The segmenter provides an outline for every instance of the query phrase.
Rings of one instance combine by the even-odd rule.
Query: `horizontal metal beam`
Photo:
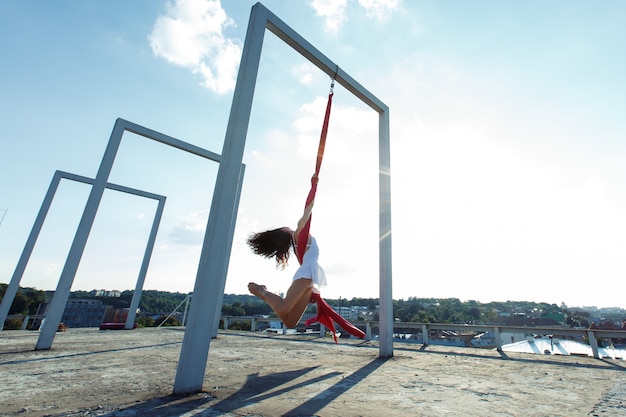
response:
[[[385,104],[348,74],[337,64],[327,57],[321,52],[274,14],[258,2],[254,7],[264,9],[263,11],[266,15],[266,28],[319,68],[324,72],[370,107],[379,113],[384,113],[388,111],[388,106]]]
[[[124,186],[112,183],[107,183],[105,187],[112,190],[135,195],[143,197],[157,200],[161,201],[166,199],[166,196],[161,195]],[[57,171],[61,177],[66,179],[91,185],[94,183],[94,179],[71,173],[57,170]]]
[[[120,126],[125,130],[170,146],[219,163],[221,160],[221,155],[204,149],[195,145],[188,143],[153,130],[131,122],[121,118],[118,118],[116,123],[120,123]]]

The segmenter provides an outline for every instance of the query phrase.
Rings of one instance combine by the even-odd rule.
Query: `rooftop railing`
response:
[[[498,352],[502,352],[502,333],[521,333],[542,336],[557,336],[575,339],[587,339],[593,353],[593,358],[600,359],[598,339],[619,339],[626,340],[626,330],[578,329],[563,328],[556,326],[552,327],[544,326],[539,327],[525,326],[483,325],[459,324],[431,323],[401,322],[394,322],[394,333],[401,333],[397,330],[408,331],[415,329],[415,333],[421,333],[423,344],[425,346],[429,345],[429,332],[440,330],[460,333],[465,332],[472,332],[476,333],[493,332],[495,345]],[[244,316],[223,316],[224,329],[227,330],[230,323],[237,321],[251,322],[251,331],[255,331],[260,323],[280,322],[280,318],[271,318]],[[351,323],[364,330],[368,339],[372,339],[378,328],[378,321],[355,321]],[[282,326],[283,332],[287,330]]]

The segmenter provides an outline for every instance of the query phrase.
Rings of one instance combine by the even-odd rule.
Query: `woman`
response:
[[[294,275],[292,283],[286,294],[285,298],[267,291],[265,286],[250,282],[248,288],[251,293],[268,303],[280,318],[287,328],[292,328],[296,326],[310,302],[312,293],[322,286],[326,285],[325,273],[318,263],[319,251],[316,240],[310,235],[308,241],[302,263]],[[288,263],[291,248],[296,254],[298,239],[310,218],[314,202],[314,198],[306,207],[295,231],[289,228],[285,227],[254,234],[248,240],[248,244],[255,253],[268,258],[275,258],[278,268],[283,269]],[[317,183],[317,176],[313,175],[312,182]]]

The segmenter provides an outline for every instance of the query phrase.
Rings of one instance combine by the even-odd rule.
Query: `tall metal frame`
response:
[[[3,326],[18,289],[25,270],[33,251],[42,228],[61,180],[66,179],[87,184],[93,185],[94,179],[58,170],[54,175],[25,245],[4,296],[0,305],[0,331]],[[145,250],[133,297],[131,303],[127,320],[125,324],[125,329],[131,329],[133,326],[147,271],[161,219],[166,197],[164,196],[111,183],[107,183],[105,188],[138,196],[157,200],[158,204],[153,221],[149,238]]]
[[[393,337],[391,246],[390,152],[389,111],[388,107],[260,3],[256,3],[252,8],[230,114],[208,222],[201,254],[186,331],[184,336],[173,389],[175,394],[187,394],[202,390],[212,332],[206,330],[213,328],[218,306],[223,295],[232,240],[233,207],[236,207],[243,155],[265,30],[269,30],[340,84],[379,114],[379,257],[380,319],[379,354],[382,358],[393,356]]]
[[[216,162],[221,163],[222,156],[196,146],[122,119],[117,119],[106,148],[99,169],[95,178],[80,221],[55,291],[46,315],[46,319],[40,330],[40,334],[34,350],[41,350],[50,349],[64,310],[87,240],[95,219],[96,214],[109,178],[116,155],[120,145],[124,132],[130,132]],[[244,170],[241,163],[237,168],[237,179],[233,185],[236,189],[232,190],[235,197],[232,201],[227,214],[226,226],[228,230],[234,229],[234,224]],[[141,267],[147,269],[147,263]],[[225,241],[232,242],[232,237]],[[228,258],[223,261],[228,264]],[[230,248],[226,254],[230,255]]]

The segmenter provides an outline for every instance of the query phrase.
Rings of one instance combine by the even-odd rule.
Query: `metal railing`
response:
[[[571,329],[559,327],[541,327],[519,326],[452,324],[437,323],[394,322],[394,334],[397,330],[416,330],[415,333],[421,333],[424,347],[429,344],[429,331],[438,330],[460,332],[473,332],[478,333],[493,332],[496,349],[502,353],[502,333],[520,333],[547,336],[558,336],[576,339],[587,339],[592,350],[594,358],[600,359],[598,340],[603,339],[621,339],[626,340],[626,330],[577,329]],[[230,323],[238,321],[251,322],[251,331],[256,331],[257,325],[261,323],[280,322],[280,318],[270,318],[246,316],[222,316],[223,327],[226,331]],[[363,329],[366,334],[366,339],[371,340],[374,329],[378,329],[379,323],[375,321],[353,321],[352,324]],[[281,322],[283,333],[287,332]]]

